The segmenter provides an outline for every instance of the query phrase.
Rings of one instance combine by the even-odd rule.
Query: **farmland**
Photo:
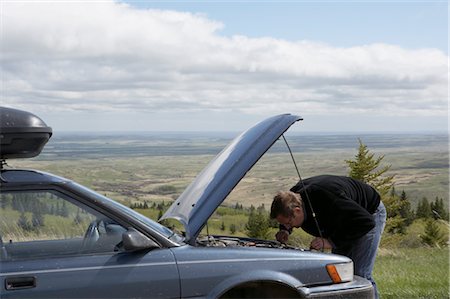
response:
[[[52,138],[41,156],[28,161],[14,160],[8,163],[13,166],[34,167],[69,178],[88,186],[101,193],[128,204],[134,201],[156,200],[163,201],[171,200],[181,192],[197,174],[230,140],[234,133],[137,133],[125,135],[117,133],[113,134],[82,134],[66,133]],[[356,153],[359,137],[374,154],[385,156],[383,163],[392,165],[389,174],[395,175],[395,188],[400,191],[405,190],[413,206],[424,196],[431,200],[438,196],[448,203],[448,137],[443,134],[418,135],[398,134],[372,134],[368,135],[288,135],[287,139],[292,149],[302,177],[306,177],[324,173],[346,175],[348,171],[345,160],[352,159]],[[284,144],[279,140],[238,186],[226,203],[231,205],[245,197],[244,205],[269,205],[275,191],[294,185],[298,179],[297,174]],[[158,189],[164,186],[174,191],[172,194],[159,194]]]

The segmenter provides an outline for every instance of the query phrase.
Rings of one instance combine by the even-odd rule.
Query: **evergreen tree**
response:
[[[413,222],[414,218],[414,214],[411,209],[411,205],[406,194],[403,190],[400,196],[395,193],[391,192],[389,196],[384,196],[383,201],[386,207],[387,213],[386,231],[390,233],[398,233],[403,234],[406,232],[406,228]]]
[[[11,205],[11,195],[9,194],[0,194],[1,202],[0,200],[1,204],[1,208],[3,209],[7,209],[6,208]]]
[[[231,224],[230,227],[230,232],[232,235],[236,233],[236,225],[235,224]]]
[[[269,223],[269,227],[274,228],[279,228],[280,226],[280,225],[276,219],[271,219],[270,216],[268,220]]]
[[[41,210],[38,210],[33,212],[32,217],[31,223],[33,228],[36,229],[37,229],[42,226],[44,226],[44,217],[40,211]]]
[[[226,227],[225,228],[225,224],[222,220],[222,223],[220,229],[221,231],[225,231]]]
[[[60,206],[59,201],[56,202],[55,211],[54,209],[55,214],[54,215],[60,216],[61,214],[61,210]]]
[[[399,197],[395,190],[393,183],[394,176],[386,174],[392,165],[381,165],[384,158],[384,155],[377,157],[372,153],[369,150],[365,144],[358,138],[359,144],[358,152],[355,156],[355,160],[345,160],[350,169],[349,176],[364,182],[375,188],[379,193],[383,202],[386,207],[388,219],[386,225],[386,231],[393,233],[405,233],[407,226],[412,223],[413,217],[409,200],[408,200],[405,191]]]
[[[50,208],[50,213],[49,211],[50,215],[55,215],[56,214],[55,210],[55,206],[53,203]]]
[[[392,197],[397,195],[396,191],[395,186],[392,186],[390,194],[391,197],[392,195]]]
[[[26,231],[30,231],[32,228],[32,227],[26,216],[24,212],[22,212],[18,220],[17,225],[22,229]]]
[[[394,216],[387,217],[385,228],[386,231],[392,234],[405,234],[407,225],[406,224],[406,219],[405,219],[398,215]]]
[[[408,226],[413,222],[414,218],[413,212],[412,212],[411,208],[411,204],[407,196],[405,191],[403,190],[400,197],[400,201],[399,216],[405,219],[405,225]]]
[[[425,226],[424,235],[421,235],[420,237],[423,243],[432,247],[439,247],[445,245],[445,239],[444,235],[439,229],[439,227],[434,219],[428,219],[426,224]]]
[[[350,169],[349,176],[353,178],[364,182],[372,186],[379,192],[382,197],[386,196],[393,186],[393,180],[394,176],[384,176],[389,169],[390,169],[391,165],[382,166],[380,165],[383,159],[384,159],[384,155],[375,158],[373,152],[372,154],[364,143],[358,138],[359,144],[358,152],[355,156],[355,160],[345,160]]]
[[[433,218],[436,219],[440,219],[448,221],[449,217],[448,212],[445,208],[443,199],[441,198],[436,197],[434,202],[430,204],[430,206]]]
[[[67,206],[66,201],[63,201],[63,203],[60,210],[60,214],[59,215],[63,217],[68,217],[69,215],[69,211]]]
[[[422,218],[426,219],[431,217],[432,216],[431,207],[426,197],[423,197],[419,202],[419,203],[416,210],[416,218]]]
[[[257,211],[263,213],[265,212],[265,206],[263,202],[259,207],[258,205]]]
[[[268,236],[269,231],[269,227],[268,216],[260,211],[258,212],[254,211],[250,213],[248,221],[246,225],[246,229],[248,237],[266,239]]]
[[[82,218],[80,214],[80,208],[79,210],[78,208],[77,213],[74,219],[74,224],[76,225],[81,223],[82,222]]]

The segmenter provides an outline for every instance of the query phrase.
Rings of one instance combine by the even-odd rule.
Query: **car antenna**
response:
[[[314,221],[320,237],[322,241],[322,246],[321,250],[323,253],[324,249],[324,242],[321,230],[315,213],[312,206],[308,193],[306,189],[298,167],[296,161],[294,157],[291,149],[284,135],[282,133],[282,137],[287,147],[294,165],[299,178],[303,188],[305,195],[307,201],[311,210]]]

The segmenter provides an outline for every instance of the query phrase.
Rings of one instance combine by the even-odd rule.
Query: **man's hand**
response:
[[[288,240],[289,236],[289,232],[285,230],[281,230],[276,233],[276,240],[282,243],[286,243]]]
[[[310,249],[320,250],[325,249],[331,249],[333,248],[332,244],[328,239],[316,237],[316,238],[311,241],[310,245]]]

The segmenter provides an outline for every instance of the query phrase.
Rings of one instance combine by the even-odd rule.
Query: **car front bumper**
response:
[[[370,299],[374,298],[374,292],[372,284],[368,281],[358,276],[354,276],[354,280],[350,282],[324,286],[310,287],[302,287],[298,290],[303,293],[305,298],[346,298],[350,299],[354,298],[363,299]]]

